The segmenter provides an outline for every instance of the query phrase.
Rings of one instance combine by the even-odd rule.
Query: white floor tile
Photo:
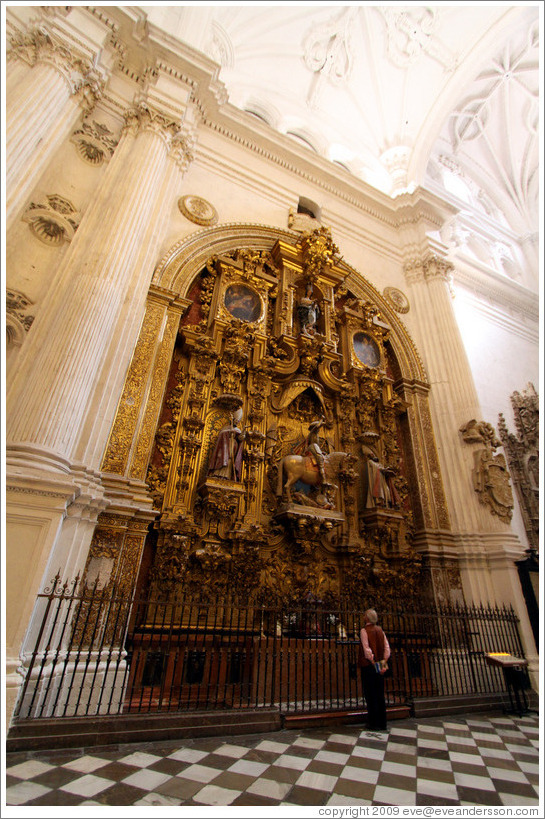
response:
[[[342,734],[333,734],[328,737],[328,742],[333,742],[341,744],[345,744],[349,746],[355,744],[358,738],[357,736],[348,735]]]
[[[368,806],[373,805],[372,801],[366,800],[345,796],[341,794],[333,794],[326,804],[329,806],[362,806],[360,805]]]
[[[347,763],[350,756],[350,754],[346,754],[328,751],[326,750],[321,750],[316,754],[315,759],[319,761],[329,762],[333,764],[344,765]]]
[[[208,783],[212,781],[218,776],[219,776],[222,771],[217,769],[197,764],[193,764],[178,774],[179,777],[199,782]]]
[[[420,794],[424,794],[430,796],[436,796],[452,800],[458,800],[458,794],[456,786],[453,784],[440,781],[423,778],[419,778],[417,781],[417,792]]]
[[[282,754],[273,764],[276,766],[286,767],[292,769],[304,771],[307,768],[311,761],[310,759],[295,756],[287,754]],[[325,752],[319,751],[315,758],[320,759],[319,755]]]
[[[507,768],[495,768],[488,765],[487,767],[489,776],[494,779],[499,780],[503,780],[529,784],[524,772],[513,769]]]
[[[416,793],[411,792],[385,786],[376,786],[374,795],[373,804],[378,802],[393,806],[414,805],[416,804]]]
[[[148,805],[153,806],[153,805],[160,806],[177,806],[181,804],[183,800],[161,794],[155,793],[149,793],[141,799],[133,803],[135,805],[140,805],[144,806]],[[99,804],[98,802],[93,804]]]
[[[22,805],[29,801],[37,798],[51,791],[51,788],[43,786],[39,784],[31,782],[22,781],[6,789],[5,793],[6,805]]]
[[[460,745],[476,747],[477,744],[474,738],[470,736],[460,736],[446,735],[446,740],[450,746],[450,744],[456,744]]]
[[[6,773],[12,776],[22,779],[29,779],[51,770],[55,766],[33,759],[31,759],[6,769]]]
[[[228,768],[229,772],[244,774],[249,776],[258,777],[269,767],[269,763],[262,763],[255,761],[240,759]],[[308,765],[308,760],[306,760],[306,761]]]
[[[190,763],[197,763],[207,756],[208,752],[201,751],[189,748],[181,748],[170,754],[167,758]]]
[[[240,795],[240,791],[223,788],[213,785],[208,785],[193,796],[193,800],[200,803],[208,805],[222,806],[229,805]]]
[[[310,771],[304,771],[299,778],[296,783],[297,786],[302,786],[323,791],[332,791],[337,781],[337,777],[321,773]]]
[[[172,777],[170,775],[156,771],[146,769],[142,769],[134,772],[122,780],[125,783],[145,790],[152,791]]]
[[[454,780],[456,785],[459,786],[473,788],[481,790],[495,791],[494,785],[487,776],[477,776],[470,774],[454,772]]]
[[[90,774],[86,775],[64,785],[59,789],[81,796],[94,796],[115,784],[112,780]]]
[[[484,766],[485,764],[481,757],[478,753],[474,754],[468,754],[460,752],[456,752],[452,751],[449,755],[452,762],[457,762],[477,766]]]
[[[262,778],[261,778],[256,780],[252,784],[245,789],[247,793],[253,794],[273,799],[282,800],[291,789],[293,783],[279,782]]]
[[[480,751],[481,756],[486,759],[490,758],[497,759],[503,759],[509,761],[513,761],[513,755],[502,746],[501,748],[481,748]]]
[[[84,755],[61,766],[66,769],[78,771],[82,773],[91,773],[100,768],[103,767],[112,761],[96,757]]]
[[[235,758],[240,758],[246,755],[250,749],[247,747],[238,746],[236,745],[225,744],[217,748],[214,753],[225,756]]]
[[[437,739],[430,739],[418,737],[418,743],[417,748],[422,749],[443,750],[448,751],[448,746],[445,741],[441,741]]]
[[[536,762],[524,761],[518,761],[517,764],[520,769],[526,773],[538,774],[540,770],[539,759],[536,755]]]
[[[362,768],[355,766],[346,765],[343,769],[340,775],[339,779],[348,779],[359,782],[365,782],[371,784],[376,784],[379,775],[379,771],[371,769]]]
[[[255,747],[255,750],[260,750],[269,752],[283,754],[291,745],[274,741],[264,740]]]
[[[404,737],[411,737],[415,738],[418,734],[417,729],[402,728],[395,726],[390,725],[390,736],[395,737],[399,736]]]
[[[118,761],[128,765],[132,765],[141,769],[161,760],[164,757],[142,752],[135,752],[122,758]]]
[[[409,745],[401,742],[393,741],[388,742],[388,751],[403,754],[416,756],[417,752],[417,746],[413,745]]]
[[[352,752],[351,756],[362,758],[377,760],[383,760],[386,750],[386,746],[382,748],[365,747],[360,745],[355,747]]]
[[[514,794],[506,793],[499,792],[499,796],[501,800],[503,805],[524,806],[539,806],[539,801],[538,796],[534,799],[530,797],[525,797]]]
[[[424,736],[428,734],[433,734],[437,735],[438,734],[443,735],[444,731],[443,727],[439,726],[427,725],[418,726],[418,736]]]
[[[400,775],[415,778],[416,776],[416,759],[415,764],[411,765],[388,761],[382,762],[381,771],[385,773],[390,773],[396,775]]]

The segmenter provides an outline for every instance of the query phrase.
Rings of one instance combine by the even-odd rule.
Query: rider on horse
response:
[[[314,421],[310,424],[308,433],[303,443],[295,449],[295,453],[309,454],[312,460],[318,467],[322,484],[327,483],[325,472],[324,455],[320,446],[320,438],[319,431],[325,423],[323,416],[320,420]]]

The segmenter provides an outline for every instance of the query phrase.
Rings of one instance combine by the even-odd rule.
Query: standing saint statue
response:
[[[394,471],[382,465],[374,449],[364,443],[361,450],[365,458],[364,475],[363,483],[365,508],[373,508],[378,507],[387,508],[398,507],[400,503],[400,498],[393,481]]]
[[[313,297],[313,285],[309,282],[306,287],[306,291],[305,296],[300,299],[298,305],[298,315],[302,334],[309,336],[315,335],[316,329],[316,323],[320,315],[320,311],[318,303]]]
[[[234,481],[240,481],[241,477],[244,442],[246,435],[239,426],[242,416],[242,409],[240,408],[230,415],[230,424],[225,426],[220,430],[209,460],[208,474]]]

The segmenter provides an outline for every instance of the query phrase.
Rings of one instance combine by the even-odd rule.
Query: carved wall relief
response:
[[[31,202],[22,217],[24,221],[28,222],[30,228],[36,237],[46,244],[56,246],[60,245],[64,242],[70,242],[79,224],[79,214],[73,205],[66,199],[57,195],[48,195],[45,202]]]
[[[501,445],[491,424],[486,422],[473,419],[460,428],[463,440],[467,443],[483,443],[485,447],[474,451],[473,484],[481,502],[489,506],[492,513],[496,515],[506,523],[510,522],[513,509],[513,498],[505,456],[501,454],[494,454],[495,449]]]
[[[539,546],[539,398],[532,384],[528,384],[525,391],[512,393],[511,398],[517,434],[509,433],[503,413],[499,415],[498,430],[507,458],[512,480],[516,490],[530,547],[537,550]]]
[[[21,346],[28,331],[34,319],[34,315],[30,313],[33,303],[26,295],[17,290],[11,289],[6,289],[6,347],[7,355],[9,356],[10,351]]]
[[[79,156],[87,163],[96,166],[98,166],[108,161],[111,157],[117,144],[114,135],[104,124],[94,121],[90,122],[86,121],[72,134],[71,140],[76,146]]]

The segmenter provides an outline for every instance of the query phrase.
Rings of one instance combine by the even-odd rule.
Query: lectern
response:
[[[486,661],[491,665],[502,667],[511,706],[511,712],[516,713],[520,716],[528,711],[528,706],[525,691],[527,684],[527,675],[523,669],[528,665],[528,661],[505,652],[491,652],[485,654]]]

